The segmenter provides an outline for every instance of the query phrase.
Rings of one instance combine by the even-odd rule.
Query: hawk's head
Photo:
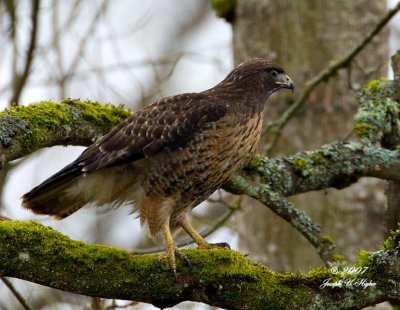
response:
[[[293,82],[280,66],[268,60],[261,58],[253,58],[242,63],[232,71],[222,83],[230,86],[228,87],[235,87],[263,93],[263,95],[268,96],[279,89],[284,88],[294,90],[294,84]]]

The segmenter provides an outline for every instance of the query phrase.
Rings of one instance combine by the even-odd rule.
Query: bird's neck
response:
[[[237,84],[221,83],[216,86],[210,89],[203,92],[208,95],[222,99],[228,103],[232,109],[238,112],[247,114],[262,113],[264,108],[265,103],[270,94],[266,94],[265,91],[261,91],[254,89],[247,90],[238,86]]]

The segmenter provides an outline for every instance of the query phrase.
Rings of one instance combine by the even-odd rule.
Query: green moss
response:
[[[304,177],[306,177],[312,175],[312,161],[310,158],[304,157],[296,157],[292,160],[292,164],[295,172],[299,174]]]
[[[334,241],[332,237],[327,235],[325,235],[324,237],[323,235],[322,242],[325,244],[333,245],[334,243]]]
[[[328,268],[320,267],[318,268],[314,268],[310,270],[307,276],[307,280],[311,283],[316,283],[320,285],[325,279],[330,278],[334,279],[335,280],[339,279],[339,276],[335,273],[334,275],[331,271],[331,268]]]
[[[42,102],[25,106],[19,106],[6,110],[9,114],[18,119],[31,119],[33,115],[36,118],[32,119],[33,124],[47,128],[52,128],[56,126],[59,126],[63,123],[68,122],[71,118],[65,106],[60,105],[50,101],[42,101]]]
[[[58,127],[71,121],[71,117],[66,106],[61,105],[48,101],[44,101],[39,103],[26,106],[17,106],[6,110],[0,113],[0,141],[4,146],[8,146],[11,142],[14,135],[21,131],[25,133],[20,140],[24,149],[27,150],[33,148],[35,145],[48,138],[52,131],[57,130]]]
[[[361,266],[368,267],[370,264],[370,252],[364,250],[360,250],[358,254],[358,260],[355,265],[356,266]]]
[[[339,265],[343,265],[346,264],[346,259],[343,255],[335,254],[333,257],[333,262],[339,264]]]
[[[251,170],[255,170],[261,166],[263,162],[263,156],[256,154],[253,158],[249,163],[247,166],[247,169]]]
[[[383,77],[382,78],[370,81],[364,89],[364,91],[369,92],[375,93],[378,92],[382,92],[382,91],[386,92],[388,79]]]
[[[309,166],[307,162],[304,158],[297,158],[292,161],[294,167],[297,171],[301,171],[307,169],[308,169]]]
[[[394,238],[390,237],[386,239],[384,243],[383,248],[385,250],[391,250],[395,248],[396,247],[396,243],[394,242]]]
[[[384,244],[382,248],[384,251],[396,249],[396,247],[400,248],[400,228],[394,231],[392,231],[391,230],[390,235],[384,242]],[[400,223],[398,223],[399,227],[400,227]]]
[[[103,126],[112,127],[116,125],[122,121],[120,120],[127,117],[132,113],[120,106],[115,106],[111,104],[102,104],[97,102],[87,101],[80,101],[68,99],[64,99],[61,103],[76,107],[82,112],[82,116],[87,120],[99,126]]]
[[[353,132],[357,134],[360,138],[364,138],[369,139],[371,135],[371,131],[375,129],[375,127],[369,124],[364,123],[360,122],[354,122],[353,128]]]
[[[236,0],[211,0],[212,5],[215,11],[217,16],[224,19],[229,22],[233,22],[235,18],[235,13],[237,2]]]
[[[311,161],[316,165],[321,165],[326,163],[327,161],[323,152],[314,152],[310,157]]]

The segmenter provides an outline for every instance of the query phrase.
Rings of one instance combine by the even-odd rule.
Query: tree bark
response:
[[[250,57],[266,57],[282,65],[296,83],[295,96],[300,93],[305,82],[313,77],[333,60],[340,58],[375,25],[386,10],[386,2],[365,0],[349,1],[344,0],[327,2],[315,1],[289,1],[239,0],[237,4],[236,17],[233,27],[234,60],[236,64]],[[304,149],[309,149],[331,141],[345,139],[351,131],[352,125],[351,121],[357,107],[354,88],[358,88],[372,78],[387,74],[387,30],[375,38],[347,69],[340,72],[335,79],[330,80],[313,91],[305,105],[285,128],[273,155],[288,154]],[[291,198],[295,206],[305,211],[321,225],[323,231],[333,237],[337,244],[339,251],[351,260],[355,260],[355,249],[360,248],[372,249],[383,240],[384,199],[382,183],[365,179],[348,189],[338,192],[332,190],[309,193]],[[280,219],[250,200],[244,211],[237,217],[240,249],[250,253],[252,258],[265,263],[274,269],[283,270],[291,270],[304,269],[308,266],[321,264],[319,258],[299,234]],[[268,121],[277,119],[293,100],[290,96],[279,96],[267,106],[266,117]],[[371,227],[376,227],[374,235],[369,234]],[[268,135],[263,142],[268,143]]]

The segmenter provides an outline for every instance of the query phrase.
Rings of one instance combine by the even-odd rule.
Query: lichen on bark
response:
[[[390,81],[385,78],[380,79],[371,81],[367,85],[359,94],[359,98],[360,106],[354,118],[353,128],[353,132],[357,134],[364,143],[375,143],[384,139],[389,135],[393,134],[394,130],[398,135],[400,128],[400,104],[391,98],[393,98],[393,81]]]

